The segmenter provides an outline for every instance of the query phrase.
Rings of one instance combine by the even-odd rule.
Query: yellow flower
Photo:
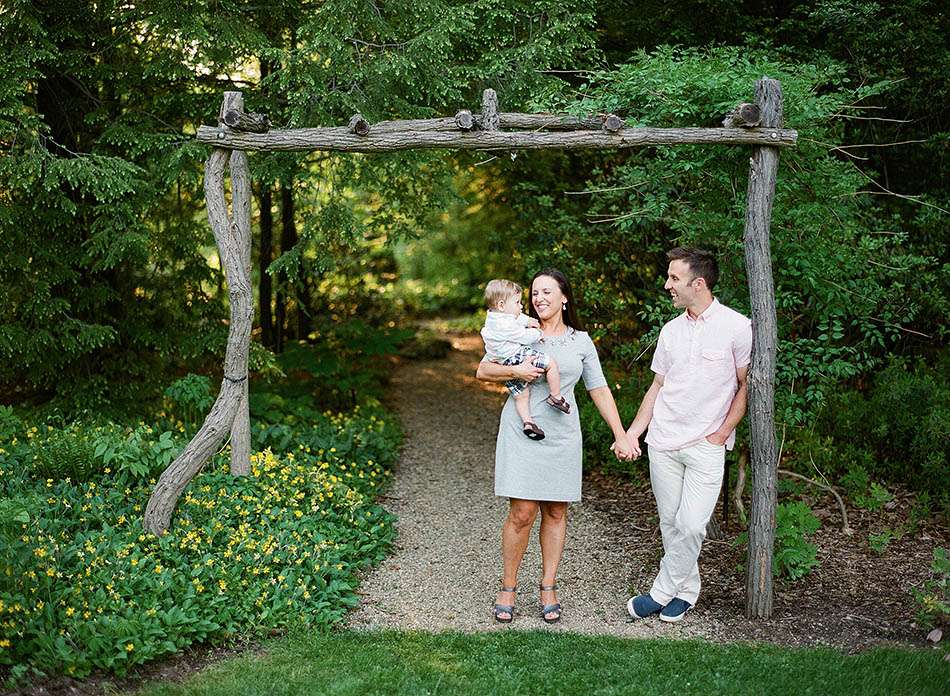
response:
[[[69,617],[73,616],[75,613],[75,609],[72,607],[67,607],[66,612],[66,616]]]
[[[134,644],[130,643],[127,643],[125,647],[126,651],[130,653],[134,650]]]
[[[9,639],[3,639],[1,640],[0,641],[0,648],[8,648],[12,645]]]

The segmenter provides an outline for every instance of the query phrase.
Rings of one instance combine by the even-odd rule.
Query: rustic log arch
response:
[[[766,619],[772,612],[772,563],[775,518],[777,462],[774,422],[774,386],[777,327],[770,250],[770,222],[780,148],[796,145],[797,131],[783,128],[782,96],[780,82],[765,77],[755,83],[755,103],[740,103],[725,119],[722,128],[625,128],[622,118],[610,113],[582,118],[561,114],[500,113],[495,90],[484,90],[480,114],[461,109],[454,117],[380,122],[373,125],[358,113],[343,127],[272,130],[266,115],[244,113],[241,92],[225,92],[217,127],[200,126],[196,140],[214,146],[206,164],[205,191],[209,218],[229,288],[231,319],[220,394],[197,434],[160,477],[145,508],[144,529],[159,536],[168,529],[177,501],[190,481],[230,434],[232,475],[249,474],[248,356],[253,309],[250,275],[250,176],[245,151],[300,151],[381,152],[426,148],[485,150],[547,149],[623,149],[645,146],[692,144],[752,145],[744,238],[753,327],[753,351],[749,377],[753,495],[749,531],[746,615]],[[228,210],[224,188],[225,167],[229,165],[231,176],[231,214]]]

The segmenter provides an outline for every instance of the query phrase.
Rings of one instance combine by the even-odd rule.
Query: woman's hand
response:
[[[532,382],[544,373],[544,370],[534,365],[531,356],[520,364],[509,366],[514,375],[512,379],[518,379],[529,383]]]
[[[626,434],[617,437],[611,448],[619,461],[631,461],[635,459],[640,455],[639,446],[632,445]]]

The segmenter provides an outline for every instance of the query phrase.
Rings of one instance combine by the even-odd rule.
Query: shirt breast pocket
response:
[[[732,361],[728,358],[732,357],[726,351],[720,350],[702,350],[702,365],[705,372],[711,375],[722,375],[728,373],[732,368]]]

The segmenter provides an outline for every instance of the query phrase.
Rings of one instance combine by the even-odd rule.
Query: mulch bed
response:
[[[734,543],[742,530],[732,511],[723,541],[707,540],[700,560],[703,582],[703,597],[695,613],[709,615],[722,625],[725,640],[753,640],[788,646],[828,645],[851,653],[882,645],[925,647],[927,630],[915,624],[916,605],[911,588],[920,587],[929,576],[934,547],[950,547],[950,529],[933,519],[920,522],[916,533],[893,540],[881,555],[870,548],[869,535],[906,526],[914,495],[899,492],[891,509],[872,512],[848,508],[851,536],[842,533],[837,505],[831,496],[818,496],[808,501],[823,520],[822,526],[811,540],[817,545],[820,565],[799,581],[775,580],[773,616],[768,620],[745,619],[745,550]],[[660,545],[655,506],[648,481],[623,478],[594,471],[585,475],[586,504],[601,506],[604,514],[633,525],[639,532],[651,531]]]

